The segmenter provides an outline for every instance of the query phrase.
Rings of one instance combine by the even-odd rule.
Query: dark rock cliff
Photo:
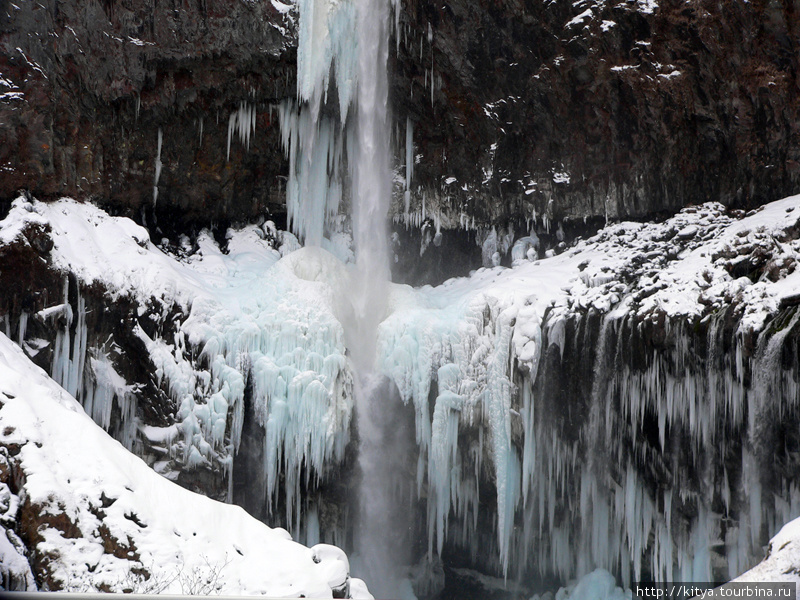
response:
[[[508,217],[552,221],[646,216],[709,200],[738,205],[756,205],[797,191],[800,182],[797,87],[798,4],[792,1],[760,0],[751,2],[594,0],[574,2],[403,1],[391,64],[399,166],[405,162],[405,119],[412,120],[417,163],[411,185],[411,210],[421,210],[423,194],[428,214],[439,214],[444,228],[503,223]],[[270,209],[274,214],[283,210],[282,178],[288,171],[271,105],[295,94],[295,12],[280,12],[270,1],[208,0],[193,2],[134,0],[79,3],[50,0],[39,3],[1,3],[0,64],[0,197],[7,200],[23,187],[42,197],[69,195],[94,198],[132,214],[154,207],[162,226],[243,219]],[[234,130],[227,159],[228,130],[240,107],[255,108],[255,127],[247,149]]]
[[[797,48],[800,23],[797,2],[628,1],[537,2],[521,0],[501,2],[436,2],[412,0],[406,4],[395,79],[395,104],[399,114],[415,121],[415,146],[423,156],[414,173],[419,187],[438,197],[445,208],[457,213],[463,209],[485,221],[513,215],[544,215],[551,221],[592,217],[638,217],[710,200],[737,205],[755,205],[797,191],[800,180],[798,157]]]
[[[291,21],[270,3],[237,1],[159,2],[154,0],[67,2],[52,0],[41,3],[2,3],[0,25],[0,72],[3,76],[0,100],[0,197],[8,199],[23,187],[44,198],[68,195],[80,198],[90,197],[134,214],[145,208],[178,221],[207,223],[263,212],[271,203],[278,204],[282,155],[278,128],[268,106],[295,90],[294,45]],[[231,117],[241,107],[255,110],[255,130],[247,152],[236,131],[229,135]]]

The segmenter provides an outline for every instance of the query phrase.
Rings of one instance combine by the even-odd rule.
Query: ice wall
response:
[[[419,450],[417,484],[420,497],[427,497],[428,555],[441,554],[444,545],[452,543],[471,551],[477,562],[513,577],[534,571],[568,580],[601,567],[619,575],[626,584],[643,577],[666,581],[709,581],[736,576],[760,560],[763,542],[800,511],[800,490],[794,475],[770,464],[776,455],[790,456],[770,435],[800,418],[797,353],[789,365],[781,358],[788,334],[797,336],[800,311],[781,314],[753,339],[731,330],[725,312],[700,325],[684,319],[666,320],[670,345],[649,348],[646,325],[624,312],[608,315],[548,312],[539,329],[536,319],[523,325],[531,331],[524,362],[512,339],[523,321],[518,306],[482,296],[468,306],[405,314],[402,323],[385,322],[381,338],[384,369],[415,409]],[[481,484],[489,480],[496,484],[491,528],[485,528],[487,499],[481,497]],[[570,368],[570,361],[587,361],[589,369]],[[585,376],[582,388],[566,380]],[[726,564],[726,571],[712,570],[713,564]]]
[[[326,226],[330,218],[338,213],[345,178],[344,147],[350,143],[345,127],[358,82],[358,45],[356,4],[350,0],[299,0],[298,5],[299,15],[297,93],[298,101],[286,100],[279,107],[283,147],[289,160],[289,180],[287,186],[287,212],[291,228],[307,245],[319,246],[326,235]],[[335,89],[336,99],[329,102],[327,97],[329,89]]]
[[[300,489],[313,489],[343,458],[350,436],[350,422],[353,408],[351,367],[345,352],[342,326],[319,299],[332,296],[327,282],[313,279],[323,270],[335,279],[337,260],[321,250],[298,250],[277,264],[252,303],[235,293],[229,298],[195,300],[185,320],[179,321],[173,340],[152,339],[142,330],[138,331],[156,368],[156,373],[177,405],[178,437],[168,445],[171,455],[180,455],[187,466],[223,464],[232,486],[231,468],[241,440],[246,392],[250,399],[258,425],[264,429],[263,447],[264,496],[269,514],[282,506],[281,519],[295,535],[300,535],[300,517],[305,508]]]
[[[112,217],[94,206],[66,199],[49,204],[19,200],[0,224],[0,243],[30,248],[21,232],[32,226],[47,232],[53,247],[43,271],[63,285],[56,294],[38,292],[38,302],[49,302],[36,312],[0,316],[0,320],[28,354],[45,362],[54,380],[82,403],[88,414],[128,448],[147,457],[159,473],[188,485],[201,486],[207,494],[231,499],[234,460],[240,448],[246,409],[263,433],[260,470],[265,474],[260,494],[266,504],[257,510],[281,514],[274,518],[300,536],[300,513],[307,508],[299,490],[311,490],[342,463],[349,440],[353,406],[351,367],[340,322],[334,314],[334,300],[347,285],[344,265],[326,251],[301,249],[293,234],[278,231],[272,222],[228,231],[225,252],[207,231],[166,254],[150,242],[146,231],[127,219]]]
[[[799,248],[794,215],[775,225],[796,208],[789,202],[739,223],[714,206],[684,213],[659,226],[624,224],[602,233],[569,253],[542,262],[543,270],[520,256],[515,270],[481,270],[468,280],[451,280],[438,288],[398,291],[393,299],[394,313],[381,325],[380,354],[384,370],[415,410],[418,449],[417,494],[427,502],[428,554],[433,556],[452,544],[467,550],[477,565],[525,582],[544,574],[567,580],[604,567],[626,583],[638,579],[711,581],[731,578],[760,560],[765,540],[800,510],[796,470],[798,410],[800,312],[796,306],[795,254]],[[578,270],[565,274],[568,263]],[[747,265],[748,277],[738,276]]]
[[[283,147],[290,164],[287,188],[287,211],[291,230],[307,245],[319,246],[337,230],[332,221],[337,214],[355,217],[355,206],[359,192],[349,187],[358,185],[355,174],[363,161],[357,156],[364,143],[363,131],[367,120],[380,113],[382,119],[387,119],[386,70],[388,43],[380,49],[370,44],[369,39],[379,30],[387,40],[392,28],[398,29],[400,3],[385,1],[387,16],[390,5],[394,8],[394,20],[387,20],[385,27],[373,19],[370,11],[359,10],[363,4],[352,0],[300,0],[297,4],[299,14],[297,84],[297,99],[285,101],[278,106]],[[382,142],[388,144],[390,129],[387,120]],[[376,88],[384,90],[378,98],[373,95]],[[375,157],[381,154],[376,148],[369,148]],[[411,125],[409,121],[407,137],[411,138]],[[387,184],[391,184],[390,176],[386,175]],[[366,95],[363,90],[374,90]]]

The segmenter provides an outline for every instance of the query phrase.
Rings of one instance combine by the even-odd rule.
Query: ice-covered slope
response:
[[[295,543],[284,529],[272,529],[246,514],[240,507],[225,505],[186,490],[158,475],[109,436],[88,417],[78,403],[25,357],[20,348],[0,333],[0,447],[11,466],[11,480],[0,485],[7,493],[11,486],[19,504],[19,525],[29,537],[31,560],[47,586],[74,591],[109,590],[259,594],[282,597],[331,597],[333,589],[340,593],[350,586],[347,557],[335,547],[322,545],[310,549]],[[16,556],[1,543],[2,565],[11,565]],[[360,582],[353,588],[365,592]]]
[[[766,556],[763,561],[734,580],[744,582],[791,582],[800,583],[800,519],[796,519],[786,524],[771,540],[767,548]]]
[[[453,543],[471,552],[478,567],[498,573],[540,569],[565,581],[600,566],[628,581],[645,572],[656,578],[710,578],[714,552],[725,559],[724,572],[732,577],[752,565],[768,535],[799,513],[800,491],[791,473],[792,449],[763,435],[797,419],[797,359],[790,346],[798,329],[800,293],[800,197],[791,197],[745,215],[713,203],[687,209],[661,223],[616,223],[558,255],[536,261],[532,238],[499,242],[517,259],[513,268],[484,269],[434,288],[391,287],[389,312],[380,327],[376,367],[395,383],[403,400],[414,405],[417,447],[407,453],[417,462],[415,489],[424,502],[429,554]],[[172,470],[228,469],[243,456],[236,451],[248,402],[255,429],[263,432],[263,459],[248,486],[261,489],[268,506],[279,506],[296,539],[344,540],[348,520],[322,522],[314,485],[344,464],[353,414],[350,361],[341,323],[348,318],[349,268],[324,250],[299,249],[294,238],[266,225],[229,231],[225,251],[205,232],[195,245],[164,252],[152,244],[143,229],[89,205],[67,200],[46,204],[19,199],[0,226],[2,247],[40,245],[46,262],[70,280],[68,295],[26,314],[9,312],[6,328],[30,353],[42,345],[25,333],[25,323],[61,319],[52,371],[102,425],[109,403],[117,410],[143,390],[113,376],[123,357],[110,357],[114,344],[83,337],[98,314],[81,305],[80,295],[100,287],[103,301],[132,299],[138,311],[130,321],[174,413],[173,426],[132,426],[134,435],[161,449]],[[781,452],[780,471],[759,462],[775,449]]]

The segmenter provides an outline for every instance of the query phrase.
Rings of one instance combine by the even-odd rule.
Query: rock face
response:
[[[0,133],[0,163],[3,169],[0,196],[7,200],[23,187],[44,198],[66,195],[95,198],[146,221],[147,213],[156,212],[162,226],[243,218],[278,204],[282,154],[277,126],[268,107],[294,90],[294,52],[291,20],[268,2],[223,1],[187,3],[153,3],[136,0],[120,2],[57,2],[4,4],[0,33],[0,119],[5,124]]]
[[[795,3],[764,0],[729,5],[706,1],[600,0],[540,2],[488,2],[410,0],[403,2],[391,60],[398,168],[405,164],[405,124],[411,120],[416,164],[410,185],[410,212],[433,216],[446,228],[495,225],[512,219],[528,228],[534,216],[546,230],[553,221],[646,216],[709,200],[740,206],[755,205],[796,192],[800,180],[798,149],[797,56],[798,22]],[[1,198],[8,200],[23,187],[40,197],[91,196],[143,220],[154,211],[164,232],[187,224],[242,219],[283,207],[282,177],[288,172],[270,106],[295,94],[296,12],[280,3],[225,0],[191,3],[153,3],[135,0],[84,3],[52,1],[5,6],[0,32],[0,116],[5,126],[0,132]],[[394,214],[403,215],[402,193],[398,193]]]
[[[456,217],[462,208],[482,221],[535,214],[557,220],[597,216],[613,218],[638,217],[710,200],[737,205],[755,205],[797,189],[800,178],[797,144],[797,56],[798,24],[796,3],[768,1],[726,4],[702,1],[587,0],[579,2],[433,2],[413,0],[404,4],[404,18],[394,80],[396,112],[415,121],[415,149],[423,158],[415,167],[415,180],[428,194],[429,214],[433,196]]]

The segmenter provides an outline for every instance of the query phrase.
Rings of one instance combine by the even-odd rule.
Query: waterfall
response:
[[[356,546],[374,593],[380,596],[398,597],[400,576],[396,568],[401,551],[398,536],[387,532],[386,523],[399,530],[396,514],[401,513],[392,493],[393,455],[404,455],[402,439],[395,438],[397,447],[387,444],[389,429],[395,427],[393,413],[400,405],[389,400],[384,377],[377,373],[375,361],[378,326],[386,314],[389,278],[387,218],[391,192],[391,175],[389,164],[388,88],[386,67],[388,56],[388,1],[370,0],[358,4],[358,59],[357,126],[355,156],[351,168],[354,189],[352,207],[354,241],[356,248],[356,266],[353,289],[354,321],[350,326],[351,339],[348,343],[361,384],[357,388],[356,405],[360,440],[359,461],[362,477],[360,488],[361,521],[357,529]]]
[[[389,401],[387,379],[376,369],[377,330],[387,311],[390,274],[389,270],[387,218],[391,195],[387,67],[390,31],[388,0],[368,0],[356,3],[303,0],[299,4],[298,95],[301,105],[286,103],[280,107],[283,142],[291,164],[286,203],[291,226],[307,245],[322,245],[332,217],[338,212],[345,185],[350,184],[350,214],[356,259],[347,298],[340,298],[340,316],[357,378],[355,389],[359,437],[359,466],[361,474],[358,502],[361,508],[355,543],[366,577],[379,595],[398,595],[401,577],[397,570],[400,543],[386,532],[386,524],[398,510],[391,488],[394,456],[402,454],[403,439],[386,431],[396,426],[392,413],[401,403]],[[339,124],[324,112],[331,72],[336,74]],[[395,449],[386,443],[389,438],[397,440]]]

